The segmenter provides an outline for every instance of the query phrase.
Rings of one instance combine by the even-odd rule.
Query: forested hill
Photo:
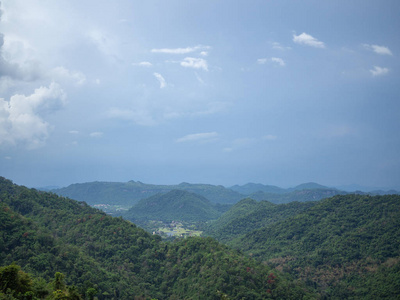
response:
[[[0,267],[0,299],[80,299],[79,293],[91,299],[95,296],[99,299],[243,299],[299,299],[304,296],[315,297],[304,286],[286,278],[282,273],[252,259],[245,257],[210,238],[189,238],[166,244],[157,236],[152,236],[133,224],[120,218],[114,218],[83,203],[49,193],[14,185],[11,181],[0,177]],[[6,267],[14,262],[23,268],[21,273],[15,265]],[[66,284],[72,288],[67,288],[63,281],[64,275]],[[26,273],[31,274],[32,281]],[[6,284],[3,278],[8,278]]]
[[[357,195],[342,195],[320,201],[310,208],[298,214],[245,234],[234,246],[263,261],[274,264],[277,268],[291,273],[296,277],[305,281],[319,290],[321,294],[329,298],[345,299],[349,298],[366,299],[397,299],[400,294],[400,196],[396,195],[377,196]],[[252,227],[251,221],[247,225]]]
[[[331,187],[324,186],[313,182],[309,182],[290,188],[285,189],[274,186],[250,183],[241,186],[237,185],[231,187],[230,189],[242,194],[247,197],[258,201],[265,200],[277,204],[287,203],[296,201],[301,202],[312,201],[316,201],[338,195],[356,194],[365,195],[376,195],[399,194],[400,193],[394,190],[387,191],[381,190],[376,190],[369,192],[356,191],[352,192],[348,192]]]
[[[173,190],[165,194],[158,194],[140,201],[124,214],[124,218],[133,221],[160,220],[158,221],[170,222],[174,220],[185,221],[205,221],[218,218],[220,214],[209,201],[205,198],[199,195],[185,191],[179,190]]]
[[[235,240],[250,232],[255,230],[285,219],[305,211],[314,206],[317,202],[313,201],[305,202],[293,202],[278,205],[267,201],[257,201],[247,198],[237,203],[226,212],[218,219],[209,223],[205,230],[205,234],[211,236],[228,245],[235,243]]]
[[[127,207],[131,207],[143,199],[148,198],[157,194],[167,193],[173,190],[180,190],[197,194],[204,197],[213,203],[226,204],[234,204],[245,198],[251,198],[259,201],[264,200],[277,204],[293,202],[294,201],[302,202],[319,200],[337,195],[350,194],[347,192],[328,187],[315,183],[305,183],[292,188],[284,189],[279,187],[268,185],[249,183],[242,186],[237,185],[227,188],[220,185],[183,183],[176,185],[160,185],[148,184],[137,181],[131,181],[127,182],[93,182],[73,184],[67,187],[51,190],[56,194],[73,199],[84,201],[90,205],[106,204],[113,205],[121,205]],[[376,191],[367,194],[387,194],[389,192],[381,191]],[[358,190],[357,194],[366,194]],[[398,193],[395,190],[390,193]]]
[[[53,190],[51,191],[59,195],[86,202],[91,205],[103,203],[108,204],[132,206],[142,199],[162,193],[166,193],[173,190],[183,190],[188,192],[195,193],[206,198],[214,203],[229,204],[235,203],[245,197],[241,194],[221,186],[205,184],[196,184],[182,183],[178,185],[160,185],[146,184],[139,181],[130,181],[125,183],[119,182],[93,182],[74,184],[67,187]]]
[[[180,190],[190,192],[204,197],[213,203],[226,204],[234,204],[247,197],[257,200],[266,200],[273,203],[288,203],[294,201],[298,201],[302,202],[318,200],[340,194],[348,194],[346,192],[326,187],[313,183],[303,184],[291,189],[283,189],[278,187],[259,184],[248,184],[244,186],[235,186],[228,188],[219,185],[182,183],[177,185],[160,185],[146,184],[139,181],[130,181],[125,183],[119,182],[93,182],[74,184],[67,187],[51,190],[55,193],[59,195],[86,202],[91,205],[102,204],[121,205],[131,207],[136,204],[140,200],[148,198],[157,194],[167,193],[173,190]]]

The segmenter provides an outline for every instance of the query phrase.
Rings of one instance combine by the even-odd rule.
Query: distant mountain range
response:
[[[233,204],[243,198],[243,195],[219,185],[220,186],[205,184],[196,184],[182,183],[178,185],[160,185],[146,184],[139,181],[130,181],[125,183],[117,182],[94,182],[74,184],[64,188],[51,190],[56,194],[77,200],[86,202],[91,205],[103,203],[118,205],[133,206],[140,200],[162,193],[167,193],[173,190],[181,190],[197,194],[204,197],[213,203]]]
[[[59,195],[86,202],[91,205],[102,204],[122,205],[132,207],[141,200],[159,194],[164,194],[174,190],[181,190],[196,194],[204,197],[213,203],[228,204],[234,204],[245,198],[251,198],[255,200],[265,200],[277,204],[287,203],[295,201],[303,202],[308,201],[315,201],[337,195],[342,195],[349,194],[349,192],[325,186],[315,183],[305,183],[292,188],[285,189],[276,186],[251,183],[243,185],[237,185],[227,188],[220,185],[183,183],[176,185],[156,185],[143,183],[139,181],[119,182],[97,182],[80,183],[74,184],[67,187],[50,190]],[[380,195],[387,194],[399,194],[399,192],[393,190],[388,192],[378,190],[367,193],[359,191],[354,192],[358,194]]]
[[[200,221],[204,237],[179,239],[172,242],[164,242],[158,235],[151,235],[124,219],[112,217],[81,202],[77,202],[54,194],[18,186],[0,176],[0,277],[10,270],[24,277],[15,264],[22,266],[24,271],[50,282],[55,271],[66,275],[68,285],[74,285],[80,294],[93,294],[99,299],[150,299],[398,299],[400,276],[400,195],[373,196],[360,194],[338,195],[319,201],[306,200],[344,192],[312,183],[300,185],[294,188],[271,191],[272,187],[255,184],[236,186],[242,193],[218,186],[182,184],[177,186],[209,193],[217,199],[216,195],[243,194],[275,197],[279,201],[291,201],[285,204],[279,204],[247,198],[238,201],[235,205],[214,203],[199,194],[181,189],[130,182],[137,189],[123,190],[127,183],[89,183],[78,186],[88,194],[101,196],[100,190],[108,192],[108,197],[113,192],[132,196],[132,190],[146,195],[128,211],[134,220],[176,220]],[[55,285],[34,280],[28,283],[29,293],[46,292],[51,298]],[[0,286],[0,299],[16,299],[8,296],[15,292],[6,285]],[[61,293],[68,294],[74,290],[65,288]],[[230,247],[220,245],[213,237]],[[158,191],[157,195],[147,195]]]

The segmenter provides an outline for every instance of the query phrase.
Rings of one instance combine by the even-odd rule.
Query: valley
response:
[[[183,238],[193,236],[201,236],[204,231],[196,230],[198,225],[185,222],[173,221],[168,224],[161,221],[149,221],[149,227],[151,231],[153,228],[153,235],[155,234],[159,235],[163,238]]]
[[[164,186],[162,192],[131,202],[116,200],[109,204],[89,204],[50,193],[18,186],[4,178],[0,179],[0,230],[1,234],[0,275],[16,268],[34,280],[24,287],[24,293],[36,293],[40,281],[43,299],[56,292],[66,299],[79,299],[89,294],[98,299],[243,299],[351,299],[355,298],[370,299],[384,298],[395,299],[400,290],[400,196],[337,192],[331,197],[332,189],[313,184],[302,185],[295,189],[286,190],[257,185],[248,185],[240,192],[249,194],[237,201],[224,199],[218,204],[215,190],[224,197],[230,193],[219,187],[184,184],[182,190]],[[59,273],[66,279],[62,289],[52,291],[51,279]],[[26,296],[9,289],[2,289],[0,294],[20,299]],[[255,200],[249,196],[262,195],[275,194],[267,200]],[[268,201],[278,199],[279,195],[286,197],[284,203]],[[200,187],[203,195],[192,192]],[[206,198],[205,194],[212,195],[214,202]],[[315,195],[328,197],[314,200]],[[100,191],[90,189],[96,196]]]

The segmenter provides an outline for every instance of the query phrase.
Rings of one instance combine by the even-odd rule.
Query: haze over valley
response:
[[[0,0],[0,300],[64,300],[244,299],[398,299],[400,293],[400,0],[267,1],[163,0],[76,1],[66,0]]]

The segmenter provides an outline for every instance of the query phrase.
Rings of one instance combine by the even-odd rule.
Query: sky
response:
[[[0,175],[28,187],[59,186],[92,181],[139,181],[156,184],[205,183],[228,186],[252,182],[289,187],[311,181],[330,186],[356,185],[400,189],[400,0],[267,1],[181,0],[118,0],[114,1],[40,0],[1,0],[0,39]]]

